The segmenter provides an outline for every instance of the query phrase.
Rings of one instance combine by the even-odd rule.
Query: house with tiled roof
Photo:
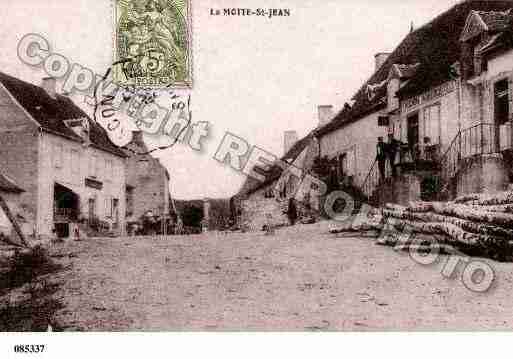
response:
[[[68,97],[55,93],[55,78],[44,78],[40,87],[0,72],[0,166],[0,167],[14,177],[24,192],[19,195],[17,207],[23,209],[22,217],[29,223],[24,227],[28,235],[53,236],[67,237],[78,226],[98,226],[115,233],[123,233],[125,226],[125,165],[126,155],[110,141],[104,129],[92,120]]]
[[[305,176],[309,174],[315,160],[318,156],[319,147],[313,131],[299,140],[296,131],[285,131],[284,136],[284,145],[283,156],[279,159],[280,164],[276,163],[268,168],[254,167],[255,171],[263,176],[263,180],[248,176],[238,193],[232,197],[230,205],[234,221],[245,230],[256,231],[261,230],[264,225],[271,224],[277,226],[288,224],[288,219],[285,213],[289,199],[293,197],[302,199],[298,202],[299,216],[308,217],[320,211],[320,202],[318,198],[312,198],[305,200],[302,195],[301,183]],[[319,124],[327,124],[332,117],[332,106],[318,106]]]
[[[331,122],[314,131],[320,146],[320,155],[346,162],[344,176],[348,176],[365,194],[372,203],[389,201],[403,203],[413,200],[454,197],[465,193],[502,190],[511,183],[511,165],[513,97],[513,26],[513,2],[468,0],[454,6],[425,25],[410,32],[392,53],[376,55],[376,70]],[[376,160],[378,136],[393,143],[386,165],[382,174]]]
[[[161,163],[159,159],[152,156],[149,152],[142,131],[134,131],[132,140],[123,150],[127,157],[126,175],[127,181],[127,222],[135,224],[140,222],[142,217],[150,213],[160,219],[168,218],[170,213],[170,193],[169,188],[170,174],[166,167]]]

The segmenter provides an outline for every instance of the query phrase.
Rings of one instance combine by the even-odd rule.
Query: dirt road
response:
[[[378,246],[372,240],[363,238],[341,238],[328,234],[321,224],[284,229],[271,236],[256,234],[213,234],[183,237],[148,238],[94,239],[57,245],[53,250],[54,258],[69,269],[57,275],[63,284],[55,296],[62,301],[63,307],[54,319],[59,326],[69,330],[107,331],[111,330],[186,331],[265,330],[291,331],[320,330],[484,330],[513,328],[513,304],[511,297],[513,286],[513,265],[491,262],[497,276],[496,285],[487,293],[479,294],[469,291],[458,278],[446,279],[440,273],[441,265],[422,266],[411,260],[406,253],[398,253],[389,248]]]

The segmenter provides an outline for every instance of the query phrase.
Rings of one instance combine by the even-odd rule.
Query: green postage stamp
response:
[[[190,0],[115,0],[115,53],[117,65],[113,67],[114,82],[122,86],[181,87],[191,87],[192,83]]]

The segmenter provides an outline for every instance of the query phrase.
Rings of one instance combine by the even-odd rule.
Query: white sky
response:
[[[243,182],[244,176],[216,162],[212,158],[225,132],[229,131],[279,156],[283,153],[283,131],[296,129],[301,137],[317,125],[316,106],[320,104],[333,104],[337,110],[373,72],[375,52],[392,51],[409,31],[411,21],[418,27],[455,4],[456,0],[294,0],[273,1],[261,0],[193,0],[193,37],[194,87],[192,91],[193,121],[209,121],[212,125],[210,138],[205,143],[205,151],[198,153],[183,145],[156,154],[171,173],[171,192],[176,198],[227,197],[233,195]],[[0,7],[2,19],[0,23],[0,71],[37,84],[45,74],[41,68],[30,68],[19,61],[16,55],[17,42],[27,33],[40,33],[50,41],[53,50],[102,74],[112,61],[112,1],[106,0],[2,0]],[[291,8],[291,17],[275,18],[209,16],[209,8]]]

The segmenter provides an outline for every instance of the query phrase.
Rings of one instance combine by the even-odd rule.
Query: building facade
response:
[[[142,131],[133,131],[133,141],[126,146],[125,153],[127,157],[127,218],[129,222],[139,222],[141,218],[149,213],[160,218],[167,218],[170,214],[170,197],[169,186],[170,176],[168,170],[163,166],[159,160],[148,153],[148,148],[144,141]]]
[[[411,31],[392,53],[376,55],[376,70],[369,80],[363,85],[332,121],[316,131],[321,154],[337,162],[340,174],[350,179],[374,203],[392,202],[405,203],[414,200],[448,199],[468,193],[505,190],[513,180],[511,171],[512,125],[513,14],[511,1],[479,1],[471,0],[460,3],[419,29]],[[376,157],[378,137],[391,144],[388,148],[394,149],[387,159],[386,173],[381,173]]]
[[[22,216],[28,221],[25,227],[26,235],[68,237],[76,226],[81,226],[85,229],[92,227],[116,234],[122,234],[125,229],[126,185],[125,170],[125,154],[111,143],[103,128],[89,119],[87,115],[68,98],[55,92],[55,80],[50,78],[43,80],[42,88],[4,74],[0,74],[0,105],[2,109],[0,116],[0,164],[6,171],[14,176],[25,191],[19,197],[17,207],[23,211]]]

